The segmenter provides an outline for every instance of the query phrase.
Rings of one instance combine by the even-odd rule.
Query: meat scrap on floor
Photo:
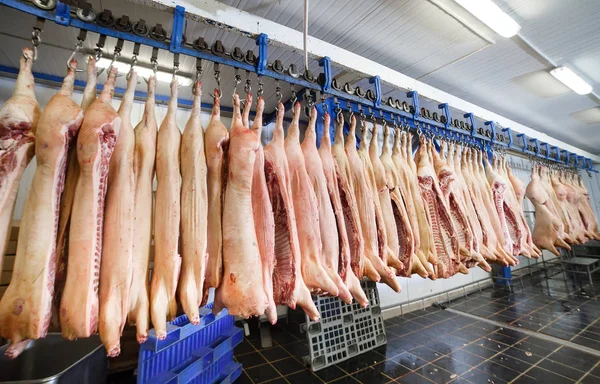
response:
[[[492,264],[516,266],[519,256],[538,258],[543,248],[555,252],[600,236],[587,190],[577,173],[535,164],[528,188],[514,176],[502,152],[488,156],[484,148],[437,139],[429,132],[419,132],[413,157],[413,135],[405,128],[353,116],[319,114],[313,105],[309,110],[309,126],[300,126],[301,104],[292,105],[292,121],[285,131],[283,103],[278,105],[272,139],[263,149],[261,140],[265,99],[247,93],[243,109],[239,94],[233,94],[233,120],[229,129],[220,121],[220,91],[216,89],[210,121],[205,130],[200,121],[202,86],[195,82],[192,112],[183,131],[177,125],[178,77],[172,76],[167,114],[159,126],[155,114],[155,78],[148,79],[148,92],[141,121],[130,121],[137,74],[133,70],[118,112],[111,106],[117,69],[110,70],[101,93],[96,99],[97,70],[93,57],[87,64],[88,81],[81,107],[72,100],[73,76],[77,63],[72,61],[62,87],[40,113],[35,97],[31,70],[32,52],[25,48],[13,97],[0,108],[2,163],[10,161],[15,166],[1,174],[0,245],[5,246],[22,172],[35,152],[37,167],[25,206],[12,281],[0,302],[0,335],[11,340],[10,357],[17,357],[30,340],[44,337],[48,331],[60,331],[67,339],[82,338],[98,332],[110,357],[120,354],[120,339],[125,322],[136,326],[137,341],[144,342],[152,325],[159,339],[166,337],[167,322],[183,311],[194,325],[200,322],[198,308],[207,303],[210,287],[215,289],[214,313],[226,307],[231,315],[247,318],[265,314],[271,323],[277,322],[276,304],[301,309],[313,320],[320,318],[310,294],[326,295],[367,306],[368,301],[359,284],[364,277],[401,291],[400,276],[442,280],[477,267],[489,272]],[[535,204],[536,227],[530,232],[522,208],[525,195]],[[251,108],[257,110],[253,122],[249,120]],[[316,126],[323,119],[323,136]],[[157,181],[155,199],[152,191],[155,176]]]

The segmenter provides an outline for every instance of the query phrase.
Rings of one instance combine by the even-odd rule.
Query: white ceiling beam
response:
[[[494,121],[505,127],[509,127],[513,130],[539,140],[591,159],[596,163],[600,163],[600,157],[569,144],[561,141],[535,129],[531,128],[426,84],[378,63],[332,44],[309,36],[307,44],[310,57],[320,58],[326,56],[330,57],[332,62],[350,71],[356,71],[371,76],[379,75],[382,81],[392,86],[408,90],[416,90],[420,96],[442,103],[447,103],[454,108],[467,112],[471,112],[477,117],[486,121]],[[242,33],[249,33],[255,35],[262,33],[267,34],[271,44],[284,46],[299,52],[303,52],[303,33],[283,25],[249,13],[214,0],[129,0],[136,3],[149,5],[160,8],[168,7],[183,6],[190,15],[194,15],[201,19],[212,20],[230,27]]]

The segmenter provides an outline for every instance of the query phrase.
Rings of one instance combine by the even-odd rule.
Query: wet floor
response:
[[[443,305],[447,308],[510,325],[518,330],[506,328],[443,309],[431,307],[386,320],[387,345],[317,372],[312,372],[304,366],[303,359],[308,353],[307,336],[284,325],[275,326],[272,331],[273,347],[262,349],[257,331],[236,348],[235,357],[245,368],[237,383],[355,383],[359,382],[372,384],[383,383],[527,383],[531,382],[556,383],[600,383],[600,359],[595,355],[519,331],[518,328],[539,332],[595,349],[600,349],[600,291],[594,292],[591,288],[573,287],[560,276],[548,278],[527,278],[511,290],[499,285]]]

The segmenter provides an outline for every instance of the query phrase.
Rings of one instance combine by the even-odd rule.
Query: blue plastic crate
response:
[[[163,340],[158,340],[153,330],[149,332],[148,340],[140,346],[137,383],[187,383],[205,376],[204,371],[208,370],[218,361],[224,373],[228,372],[233,375],[224,375],[222,381],[235,376],[235,368],[230,372],[224,369],[233,361],[233,348],[243,340],[243,331],[234,326],[234,317],[229,315],[225,309],[215,316],[211,311],[212,303],[200,309],[200,325],[194,325],[189,322],[186,315],[182,315],[167,325],[167,337]],[[229,361],[223,360],[231,353]],[[212,383],[212,381],[198,381],[202,383]]]

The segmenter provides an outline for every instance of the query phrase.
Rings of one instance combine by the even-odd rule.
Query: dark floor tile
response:
[[[539,367],[534,367],[525,374],[544,383],[572,383],[573,381],[565,377],[556,374]]]
[[[600,364],[596,365],[596,367],[589,373],[597,377],[600,377]]]
[[[246,370],[243,370],[240,376],[235,382],[235,384],[252,384],[253,382],[248,376],[245,371]]]
[[[410,372],[408,368],[402,365],[391,360],[384,361],[386,362],[379,363],[371,367],[374,371],[385,374],[387,376],[393,379],[400,377]]]
[[[256,383],[260,383],[277,378],[281,376],[274,368],[266,364],[249,369],[245,369],[245,370],[249,377]]]
[[[459,376],[456,377],[452,380],[448,383],[450,384],[474,384],[472,383],[466,379]]]
[[[397,384],[398,383],[405,384],[419,384],[432,383],[432,381],[431,381],[425,377],[415,372],[412,372],[400,378],[396,379]]]
[[[286,379],[282,377],[281,377],[265,382],[265,384],[286,384],[288,383]]]
[[[554,351],[557,348],[549,348],[536,345],[531,342],[529,338],[515,344],[514,347],[540,356],[545,357]]]
[[[467,345],[467,341],[457,337],[449,335],[445,336],[431,341],[424,345],[424,346],[437,352],[444,355],[450,353]]]
[[[474,368],[461,375],[462,378],[467,380],[473,383],[492,383],[497,384],[506,383],[506,381],[496,377],[488,372],[485,372],[478,369]]]
[[[408,351],[412,354],[420,358],[429,362],[436,360],[442,356],[439,352],[435,351],[423,346],[421,346]]]
[[[301,370],[305,369],[304,365],[294,358],[290,357],[273,363],[271,364],[284,376],[297,372],[301,371]]]
[[[239,355],[256,351],[252,344],[246,340],[244,340],[234,348],[234,355]]]
[[[455,351],[448,355],[448,357],[461,363],[473,367],[479,364],[485,360],[485,358],[462,349],[459,350]]]
[[[504,323],[509,324],[518,319],[522,316],[520,315],[508,315],[500,313],[496,313],[487,317],[488,319]]]
[[[600,342],[600,334],[590,332],[586,330],[587,331],[582,331],[578,336],[586,337],[587,338],[598,342],[599,344]]]
[[[356,384],[360,382],[358,381],[351,376],[347,375],[333,381],[329,382],[329,383],[334,384],[332,383],[339,384]]]
[[[461,375],[473,367],[463,363],[451,357],[445,356],[433,362],[433,364],[450,372],[459,375]]]
[[[562,346],[562,348],[547,357],[547,358],[551,360],[556,361],[582,371],[587,371],[593,368],[599,359],[594,356],[584,352],[567,347]],[[598,368],[598,372],[600,375],[600,368]]]
[[[363,370],[352,375],[353,378],[358,381],[365,384],[384,384],[392,381],[391,378],[378,371],[374,370],[372,366],[368,368]]]
[[[298,341],[293,343],[287,344],[282,347],[286,350],[291,354],[298,358],[301,358],[310,354],[309,346],[305,343],[307,342],[299,341]]]
[[[531,364],[527,362],[513,357],[504,353],[502,353],[492,357],[491,361],[514,370],[520,373],[524,372],[531,367]]]
[[[540,362],[536,365],[539,367],[555,373],[566,377],[575,381],[579,380],[587,372],[584,372],[561,363],[553,360],[545,359]]]
[[[512,347],[502,352],[502,354],[519,360],[524,361],[530,364],[535,364],[544,357],[525,350],[513,347]]]
[[[272,332],[272,339],[280,345],[285,345],[296,342],[299,340],[298,338],[284,330],[281,330],[276,332]]]
[[[324,382],[319,378],[312,372],[309,370],[304,370],[300,372],[285,376],[285,378],[289,383],[294,384],[319,384]]]
[[[245,369],[264,364],[267,362],[258,352],[254,352],[245,354],[237,356],[236,355],[236,360],[240,363],[241,363],[244,368]]]
[[[495,354],[500,352],[504,350],[503,349],[493,350],[487,348],[481,345],[479,345],[483,343],[475,342],[464,347],[460,350],[466,350],[466,351],[477,355],[482,357],[486,359],[490,358],[495,355]]]
[[[408,352],[406,352],[392,358],[392,361],[396,362],[412,370],[417,369],[427,364],[428,362],[418,357],[413,355]]]
[[[517,340],[521,340],[527,337],[525,333],[506,328],[502,328],[498,330],[497,329],[496,333],[505,335]]]
[[[600,381],[600,377],[594,376],[590,374],[589,374],[585,376],[577,383],[580,384],[598,384]]]
[[[347,360],[341,362],[336,365],[347,373],[352,374],[367,367],[371,366],[380,362],[384,360],[382,356],[374,351],[370,351]]]
[[[331,366],[326,368],[325,368],[313,373],[317,376],[322,380],[326,382],[336,380],[342,377],[347,375],[347,373],[343,371],[343,370],[336,366]]]
[[[481,332],[474,332],[471,329],[467,330],[467,326],[466,328],[460,329],[450,333],[451,336],[459,337],[460,338],[467,341],[467,342],[471,342],[476,340],[483,336],[486,333],[482,330]]]
[[[490,334],[485,337],[487,338],[496,341],[505,345],[510,346],[518,342],[519,340],[503,334],[497,333],[496,332]]]
[[[402,342],[401,338],[396,338],[392,339],[388,339],[388,343],[384,345],[375,349],[375,351],[381,355],[386,358],[391,358],[400,354],[406,351],[404,344]]]
[[[599,341],[597,341],[580,336],[578,336],[571,340],[574,343],[589,347],[589,348],[598,349],[599,343]]]
[[[517,377],[521,373],[511,369],[507,366],[499,364],[493,361],[487,361],[476,367],[477,369],[488,373],[494,377],[509,382]]]
[[[532,377],[525,375],[521,375],[513,381],[512,380],[511,384],[538,384],[539,382],[538,380]]]
[[[538,332],[542,333],[565,340],[569,341],[570,340],[577,335],[578,331],[576,332],[566,332],[562,330],[556,329],[550,326],[551,327],[546,327],[539,330]]]
[[[260,350],[260,353],[264,356],[266,360],[272,362],[290,357],[290,352],[289,354],[286,350],[279,346],[276,346],[271,348]]]
[[[420,368],[414,371],[430,380],[437,383],[445,383],[451,380],[456,377],[454,372],[450,372],[438,366],[431,363]]]

